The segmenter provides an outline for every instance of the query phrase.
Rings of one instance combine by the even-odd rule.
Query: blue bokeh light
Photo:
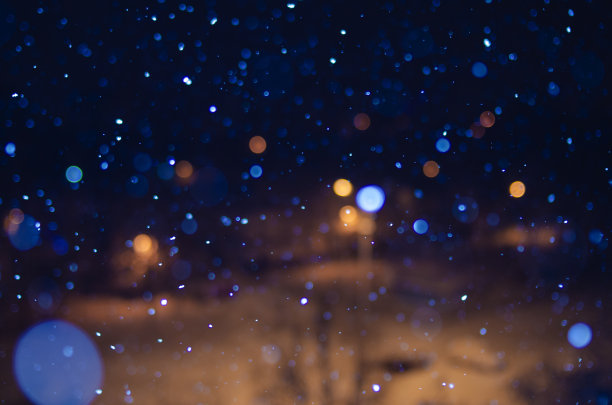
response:
[[[437,140],[436,144],[436,148],[439,152],[444,153],[450,150],[450,142],[445,138],[441,138]]]
[[[60,320],[51,320],[39,324],[26,331],[20,338],[16,346],[13,363],[15,376],[19,386],[25,395],[33,402],[40,405],[82,405],[89,404],[96,395],[96,390],[101,389],[103,377],[103,364],[99,353],[95,345],[87,334],[77,327],[67,322]]]
[[[418,234],[424,234],[428,231],[429,227],[428,222],[423,219],[417,219],[413,224],[413,230]]]
[[[76,183],[80,182],[83,176],[83,173],[81,169],[77,166],[70,166],[66,171],[65,175],[67,180],[72,183]]]
[[[249,171],[250,175],[254,178],[258,178],[262,176],[263,170],[261,166],[257,165],[253,165],[250,169]]]
[[[567,334],[567,338],[570,344],[576,348],[583,348],[590,344],[592,337],[592,333],[591,328],[587,325],[583,323],[576,323],[570,328]]]
[[[27,251],[38,245],[40,240],[40,225],[34,218],[29,215],[25,215],[23,221],[9,230],[8,235],[11,244],[17,249],[21,251]]]
[[[380,210],[384,204],[385,200],[385,195],[383,190],[378,186],[374,185],[370,185],[364,187],[360,189],[356,195],[356,202],[360,209],[364,210],[363,211],[372,213]]]
[[[484,63],[480,62],[475,62],[472,66],[472,74],[477,78],[482,78],[486,76],[488,72],[487,66]]]

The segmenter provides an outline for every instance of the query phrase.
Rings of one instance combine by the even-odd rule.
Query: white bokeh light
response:
[[[385,195],[383,190],[378,186],[374,185],[370,185],[364,187],[359,190],[356,196],[356,202],[360,209],[366,212],[374,213],[380,210],[384,204],[385,200]]]

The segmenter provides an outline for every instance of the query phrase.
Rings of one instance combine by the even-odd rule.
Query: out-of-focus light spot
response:
[[[423,219],[419,219],[413,222],[413,230],[418,234],[424,234],[428,231],[429,227],[428,223]]]
[[[69,182],[73,183],[77,183],[81,181],[83,174],[82,170],[77,166],[71,166],[69,167],[68,167],[65,173],[66,178]]]
[[[589,232],[588,237],[590,242],[597,245],[601,243],[603,239],[604,235],[599,229],[593,229]]]
[[[515,198],[519,198],[523,196],[526,192],[526,188],[524,183],[520,181],[516,181],[512,183],[511,184],[509,188],[510,195]]]
[[[262,176],[263,172],[263,170],[261,166],[257,165],[252,165],[249,171],[250,175],[254,178],[258,178]]]
[[[89,336],[77,327],[67,322],[59,320],[52,320],[36,325],[27,331],[20,337],[15,350],[13,363],[15,376],[19,386],[25,395],[34,403],[42,405],[54,405],[58,404],[81,405],[89,404],[96,395],[96,391],[100,389],[103,377],[103,365],[99,352]]]
[[[487,329],[485,328],[481,328],[479,332],[482,336],[486,335],[487,331]]]
[[[7,143],[5,147],[5,152],[6,154],[11,156],[15,154],[16,148],[15,144],[11,142],[12,143]]]
[[[372,391],[375,392],[379,392],[381,388],[379,384],[373,384],[372,387]]]
[[[444,153],[448,152],[448,151],[450,148],[450,143],[448,139],[444,138],[439,138],[436,142],[436,148],[439,152]]]
[[[334,182],[333,186],[333,190],[336,195],[343,197],[349,196],[352,193],[353,189],[352,183],[348,180],[344,179],[338,179]]]
[[[176,163],[175,168],[175,172],[176,174],[179,178],[186,179],[190,178],[193,174],[193,167],[190,162],[183,160]]]
[[[18,208],[14,208],[10,210],[5,223],[5,231],[6,229],[8,233],[9,231],[9,227],[12,225],[17,225],[21,224],[24,220],[25,216],[22,210]]]
[[[217,111],[217,107],[213,105],[212,104],[209,108],[209,112],[214,113]]]
[[[551,81],[552,82],[549,82],[547,86],[547,90],[550,95],[554,97],[559,95],[560,93],[560,88],[556,83]]]
[[[306,305],[308,303],[308,299],[306,297],[302,297],[300,300],[300,304],[302,305]]]
[[[380,210],[384,204],[385,200],[385,195],[383,190],[378,186],[374,185],[370,185],[364,187],[360,189],[356,196],[356,200],[357,204],[363,211],[370,212],[376,212]]]
[[[547,198],[547,200],[549,203],[553,203],[555,200],[555,194],[549,194]]]
[[[485,128],[489,128],[493,126],[495,123],[495,115],[490,111],[485,111],[480,114],[479,121],[481,126]]]
[[[24,215],[22,211],[18,209],[12,209],[4,221],[4,228],[12,245],[18,250],[25,251],[37,246],[40,240],[40,223],[38,222],[32,217],[28,215]]]
[[[133,248],[136,253],[142,255],[148,255],[153,247],[153,241],[151,237],[145,234],[139,234],[134,238],[133,243]]]
[[[371,123],[370,117],[365,113],[359,113],[354,117],[353,122],[354,125],[356,129],[363,131],[367,130],[370,127]]]
[[[341,208],[339,212],[339,216],[341,221],[346,224],[351,224],[355,222],[358,218],[358,213],[355,207],[348,205],[346,205]]]
[[[567,338],[570,344],[574,347],[579,349],[585,347],[589,345],[592,339],[592,333],[591,329],[587,324],[583,323],[576,323],[569,329],[567,334]]]
[[[486,76],[488,71],[488,70],[485,64],[481,62],[475,62],[472,66],[471,70],[473,75],[477,78],[482,78]]]
[[[160,304],[163,306],[167,306],[168,302],[168,300],[164,298],[160,300]]]
[[[264,138],[260,136],[253,136],[249,141],[249,149],[250,149],[252,153],[259,154],[263,153],[266,150],[267,144]]]
[[[426,177],[433,178],[437,176],[439,174],[440,168],[436,161],[431,160],[426,162],[423,166],[423,172]]]

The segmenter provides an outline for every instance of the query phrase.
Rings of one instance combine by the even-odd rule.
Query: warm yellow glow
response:
[[[153,246],[153,241],[149,235],[143,234],[139,234],[134,238],[133,243],[133,248],[136,253],[143,255],[149,254]]]
[[[374,220],[369,216],[364,216],[366,217],[361,217],[358,224],[358,232],[363,235],[372,235],[376,229],[376,225]]]
[[[352,206],[348,205],[343,207],[342,207],[339,212],[339,216],[342,222],[346,224],[350,224],[354,222],[358,219],[358,213],[356,208]]]
[[[424,175],[430,178],[434,178],[438,175],[440,170],[439,166],[436,161],[431,160],[426,162],[423,166],[423,171]]]
[[[525,194],[526,188],[524,183],[520,181],[515,181],[510,185],[509,189],[511,196],[515,198],[519,198],[523,196]]]
[[[493,126],[495,123],[495,115],[490,111],[485,111],[480,114],[480,125],[485,128],[489,128]]]
[[[370,118],[367,114],[363,113],[359,113],[354,117],[353,122],[354,126],[359,130],[363,131],[367,130],[370,126],[371,122]]]
[[[175,167],[175,171],[177,176],[183,179],[187,179],[192,176],[193,172],[193,166],[187,161],[182,160],[178,162]]]
[[[344,179],[339,179],[334,182],[333,186],[333,190],[336,195],[343,197],[349,196],[352,193],[353,189],[352,183],[348,180]]]
[[[260,154],[264,152],[266,150],[267,144],[264,138],[260,136],[253,136],[249,141],[249,148],[252,152],[256,154]]]

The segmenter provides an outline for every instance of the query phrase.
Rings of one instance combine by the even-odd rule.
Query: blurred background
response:
[[[453,404],[610,403],[612,396],[609,308],[610,160],[612,141],[604,125],[612,114],[609,93],[610,39],[605,1],[515,3],[487,0],[457,4],[444,2],[237,1],[233,2],[152,0],[129,2],[3,2],[0,6],[0,213],[3,223],[0,251],[0,403],[13,404]]]

